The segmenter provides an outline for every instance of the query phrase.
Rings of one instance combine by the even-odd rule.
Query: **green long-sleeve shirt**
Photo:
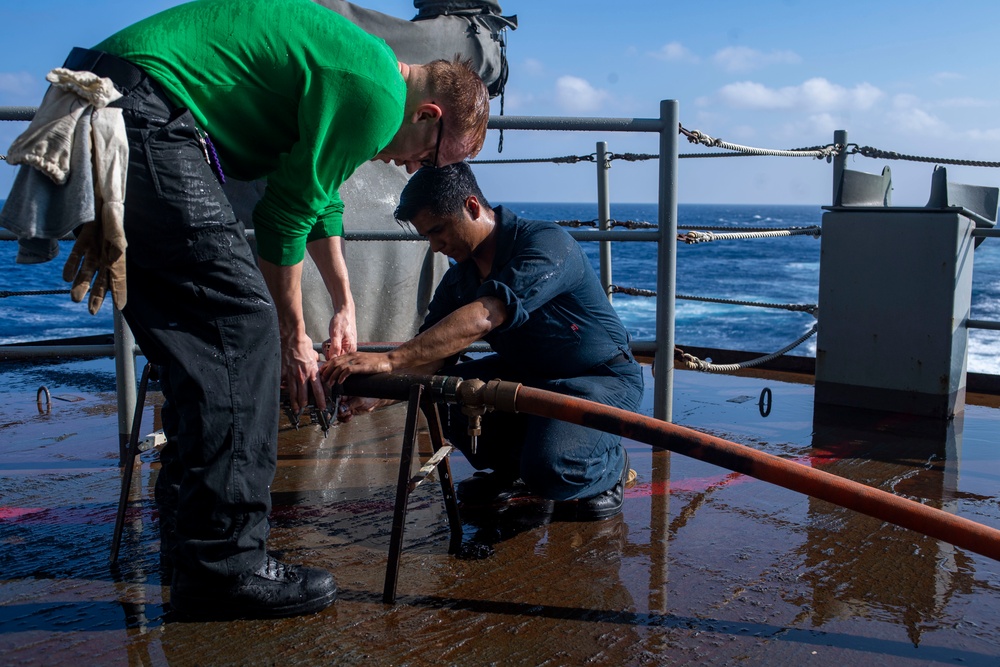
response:
[[[303,259],[306,241],[343,234],[343,206],[337,188],[364,162],[371,159],[388,144],[402,123],[406,87],[393,52],[383,40],[366,33],[342,16],[309,0],[198,0],[163,11],[121,31],[94,47],[126,59],[145,69],[180,106],[189,108],[218,151],[224,171],[237,179],[250,180],[267,176],[267,190],[253,213],[259,254],[279,266],[295,264]]]

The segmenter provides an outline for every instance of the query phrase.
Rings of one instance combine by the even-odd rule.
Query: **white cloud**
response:
[[[699,62],[699,58],[687,48],[678,42],[671,42],[665,45],[659,50],[649,54],[655,58],[671,62],[686,62],[695,63]]]
[[[527,75],[536,76],[542,75],[545,70],[544,64],[539,60],[532,58],[527,58],[520,62],[520,71]]]
[[[804,136],[811,136],[832,137],[833,133],[838,130],[843,129],[844,121],[830,113],[820,113],[811,115],[807,118],[808,128]]]
[[[583,79],[571,76],[563,76],[556,81],[556,97],[559,104],[564,110],[570,113],[589,113],[597,111],[609,96],[608,92],[594,87]]]
[[[519,91],[518,89],[506,88],[504,96],[504,109],[507,114],[520,111],[530,110],[537,99],[532,93]],[[494,101],[496,113],[499,113],[499,97]]]
[[[735,108],[770,110],[828,111],[840,109],[866,110],[872,107],[884,94],[877,88],[865,82],[850,89],[832,83],[823,78],[812,78],[799,85],[776,88],[771,88],[759,83],[748,81],[729,84],[719,90],[718,97],[722,103]]]
[[[946,124],[935,116],[920,108],[921,104],[920,99],[911,94],[897,94],[891,100],[891,109],[887,114],[887,119],[893,129],[900,132],[926,135],[944,133],[947,129]]]
[[[835,130],[848,129],[849,124],[844,116],[834,113],[822,112],[795,117],[785,122],[778,127],[773,134],[774,140],[782,143],[781,148],[789,149],[805,147],[807,145],[817,145],[832,141]]]
[[[766,53],[746,47],[727,47],[717,52],[713,57],[713,61],[725,70],[731,72],[743,72],[761,68],[766,66],[778,64],[798,64],[802,58],[792,51],[774,51]]]
[[[896,129],[905,133],[935,133],[942,132],[947,129],[944,123],[938,118],[921,109],[894,110],[888,114],[889,120]]]

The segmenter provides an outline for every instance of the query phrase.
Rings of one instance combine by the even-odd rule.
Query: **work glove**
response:
[[[70,294],[74,302],[81,302],[89,289],[88,309],[92,315],[98,312],[109,288],[116,308],[120,311],[126,304],[125,252],[127,244],[124,229],[124,200],[127,174],[128,150],[120,108],[94,109],[92,119],[92,151],[95,191],[96,219],[83,225],[63,271],[63,280],[73,283]]]
[[[125,306],[127,296],[125,274],[125,250],[124,235],[113,231],[110,240],[106,235],[101,220],[94,220],[83,225],[72,250],[63,269],[63,280],[72,283],[71,297],[74,302],[81,302],[89,291],[88,310],[92,315],[97,313],[101,307],[109,288],[115,305],[119,311]]]

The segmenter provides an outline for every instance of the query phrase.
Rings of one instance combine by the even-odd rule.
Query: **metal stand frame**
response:
[[[454,447],[445,441],[440,419],[439,404],[423,400],[425,386],[419,383],[411,384],[400,457],[399,471],[389,551],[382,600],[389,604],[395,603],[398,578],[403,546],[403,536],[409,496],[432,471],[437,470],[449,523],[450,533],[449,554],[459,553],[462,542],[462,530],[449,459]],[[110,555],[111,566],[117,564],[122,538],[126,513],[136,459],[141,452],[139,435],[149,379],[156,380],[156,367],[148,362],[142,371],[128,445],[123,462],[123,474]],[[422,410],[427,423],[432,447],[432,456],[415,476],[410,475],[414,458],[418,457],[416,436],[419,415]]]
[[[148,362],[142,371],[131,427],[128,446],[122,461],[123,471],[121,489],[113,535],[110,559],[110,565],[117,563],[122,537],[125,517],[136,459],[140,453],[140,443],[139,436],[148,383],[150,379],[158,379],[155,366]]]
[[[411,385],[400,459],[399,470],[391,536],[383,593],[383,603],[391,604],[395,603],[399,569],[403,546],[403,536],[408,500],[411,493],[435,468],[438,472],[451,532],[449,554],[459,553],[462,542],[462,528],[451,474],[449,457],[454,448],[445,442],[441,425],[438,404],[433,402],[421,404],[425,386],[419,383]],[[416,433],[418,417],[420,408],[424,413],[427,423],[433,451],[432,457],[420,470],[417,475],[410,476],[413,460],[417,455]]]

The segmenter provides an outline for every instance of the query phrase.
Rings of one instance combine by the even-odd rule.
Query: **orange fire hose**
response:
[[[988,557],[1000,561],[1000,531],[978,523],[896,495],[684,427],[581,399],[521,385],[516,390],[515,405],[518,412],[556,419],[619,435],[700,460],[839,505],[923,534]]]

